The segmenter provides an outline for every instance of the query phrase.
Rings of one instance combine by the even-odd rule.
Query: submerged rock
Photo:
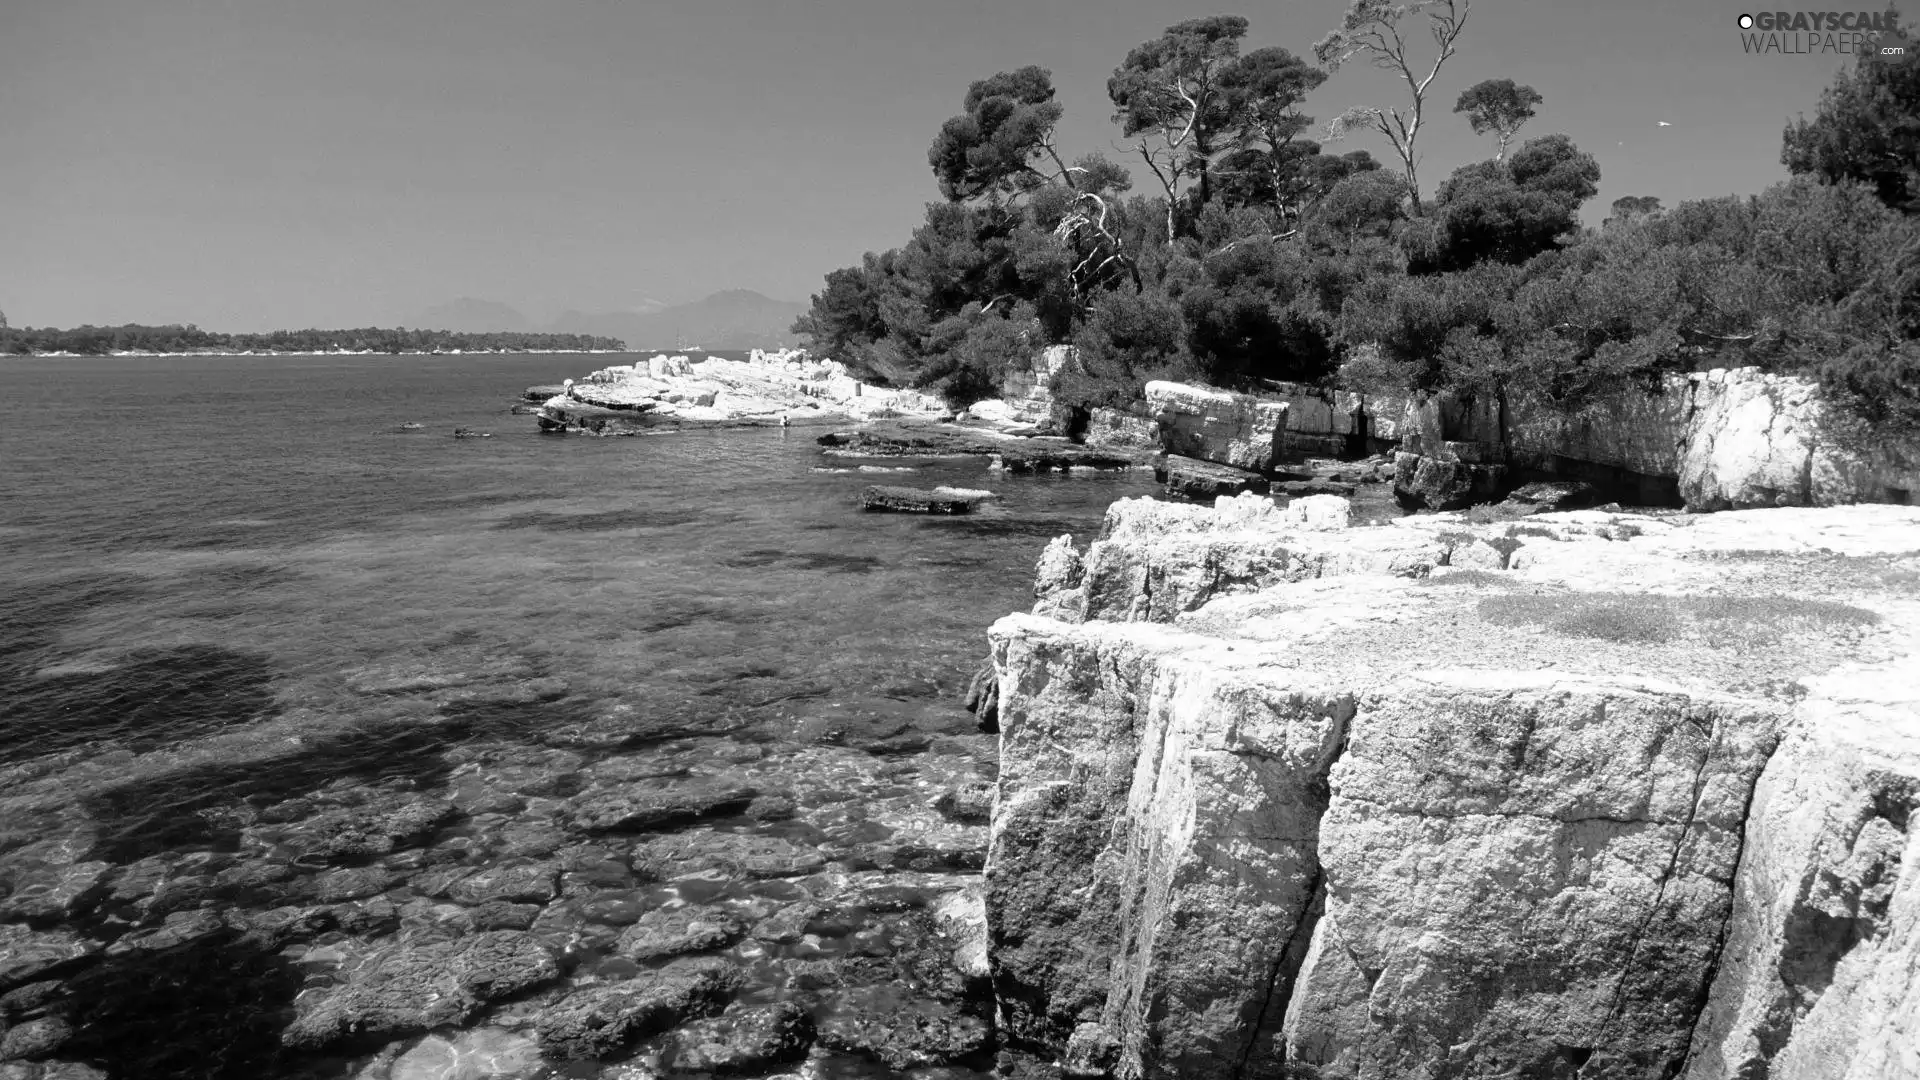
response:
[[[643,970],[630,979],[580,990],[541,1010],[534,1022],[540,1046],[548,1057],[560,1060],[594,1059],[616,1055],[635,1040],[668,1030],[684,1021],[718,1012],[740,987],[743,978],[738,968],[722,960],[677,960],[659,969]]]
[[[519,1080],[539,1074],[543,1067],[537,1040],[503,1028],[485,1027],[446,1036],[430,1035],[395,1059],[388,1073],[388,1080]]]
[[[758,794],[754,789],[716,781],[695,780],[679,784],[648,787],[623,786],[621,791],[591,791],[571,800],[565,815],[570,826],[588,832],[630,832],[651,831],[690,823],[704,817],[743,812]]]
[[[0,924],[0,990],[7,990],[46,977],[73,971],[99,954],[102,946],[67,929],[35,930],[21,924]]]
[[[824,1002],[825,1016],[818,1023],[818,1041],[828,1049],[867,1056],[899,1071],[960,1063],[990,1050],[990,1031],[984,1022],[953,1007],[934,1002],[905,1000],[895,987],[870,987],[829,995]]]
[[[805,1058],[815,1036],[815,1024],[808,1012],[792,1001],[774,1004],[730,1009],[721,1015],[689,1023],[674,1033],[663,1056],[663,1064],[674,1072],[693,1072],[723,1075],[756,1075],[770,1071],[773,1067]]]
[[[398,1036],[466,1022],[487,1002],[505,998],[560,977],[556,958],[529,934],[499,930],[451,942],[395,947],[372,954],[349,972],[345,986],[304,992],[297,1002],[298,1016],[282,1037],[286,1045],[310,1049],[365,1039],[386,1041]]]
[[[650,960],[726,947],[745,935],[746,927],[737,916],[721,908],[703,905],[690,905],[682,907],[653,909],[642,915],[622,932],[616,944],[618,953],[636,960]]]

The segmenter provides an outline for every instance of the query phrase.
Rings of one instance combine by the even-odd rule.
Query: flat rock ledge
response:
[[[1259,473],[1203,460],[1168,454],[1163,464],[1156,468],[1156,478],[1163,483],[1168,494],[1190,499],[1209,501],[1221,496],[1232,496],[1242,493],[1267,494],[1271,486],[1269,480]]]
[[[1344,499],[1312,495],[1284,508],[1246,494],[1205,507],[1129,499],[1115,504],[1090,547],[1055,540],[1037,566],[1035,608],[991,628],[1000,758],[985,882],[989,961],[1006,1037],[1048,1051],[1070,1076],[1465,1080],[1492,1077],[1862,1080],[1920,1072],[1920,509],[1888,506],[1755,510],[1703,516],[1564,511],[1478,526],[1453,513],[1347,529]]]
[[[871,485],[862,490],[861,501],[863,509],[869,512],[913,513],[924,514],[969,514],[982,499],[982,493],[952,489],[925,490],[895,486]]]

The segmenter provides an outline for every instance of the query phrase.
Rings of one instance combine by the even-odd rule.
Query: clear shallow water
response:
[[[522,386],[576,376],[620,357],[365,357],[8,359],[0,367],[0,666],[0,985],[28,979],[50,1003],[8,1006],[13,1023],[56,1017],[75,1032],[54,1058],[91,1061],[113,1076],[427,1076],[394,1063],[431,1058],[416,1036],[279,1051],[301,987],[327,989],[387,952],[499,927],[524,928],[561,957],[563,981],[458,1019],[512,1050],[534,1033],[541,1008],[666,962],[620,939],[644,913],[700,904],[747,927],[784,916],[803,932],[746,934],[709,951],[744,972],[740,1001],[797,1000],[826,1020],[864,1008],[965,1014],[955,995],[901,988],[925,939],[927,901],[963,882],[985,841],[979,824],[934,809],[939,796],[989,780],[992,745],[958,704],[994,618],[1029,606],[1033,560],[1052,535],[1091,532],[1112,499],[1149,492],[1150,474],[1003,477],[974,460],[916,462],[916,473],[866,474],[819,453],[812,429],[767,429],[608,439],[542,437],[506,408]],[[1003,499],[973,518],[861,514],[855,496],[869,482],[990,487]],[[639,791],[682,799],[692,810],[657,825],[609,827],[609,802]],[[326,906],[331,928],[288,935],[258,931],[267,911]],[[628,1076],[621,1066],[530,1064],[498,1075]],[[817,1059],[828,1075],[887,1074],[871,1052]],[[440,879],[507,868],[535,884],[449,886]],[[53,941],[76,958],[33,970]],[[459,426],[493,432],[489,440],[449,438]],[[167,1055],[172,1042],[201,1046],[200,1058]],[[192,972],[194,994],[162,992]],[[635,1043],[641,1062],[664,1043]]]

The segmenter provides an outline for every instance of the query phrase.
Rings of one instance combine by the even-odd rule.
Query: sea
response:
[[[979,460],[865,460],[827,456],[810,428],[693,431],[625,438],[542,435],[511,408],[522,390],[634,359],[628,356],[499,355],[0,358],[0,885],[0,1010],[43,1061],[83,1063],[112,1078],[357,1077],[363,1080],[651,1076],[676,1061],[672,1032],[644,1031],[599,1060],[538,1057],[541,1018],[576,996],[697,955],[738,966],[734,1008],[797,1001],[819,1033],[804,1075],[976,1077],[991,1063],[928,1042],[965,1046],[992,1017],[961,989],[913,983],[946,940],[930,935],[933,905],[978,874],[994,740],[961,705],[995,618],[1030,607],[1034,561],[1052,537],[1091,539],[1111,501],[1152,493],[1150,472],[1006,477]],[[297,1021],[384,969],[405,994],[429,997],[443,973],[400,970],[487,928],[530,934],[555,956],[559,978],[440,1014],[356,1021],[289,1041]],[[998,497],[970,517],[863,514],[859,490],[873,482],[990,488]],[[657,913],[692,909],[721,927],[689,947]]]

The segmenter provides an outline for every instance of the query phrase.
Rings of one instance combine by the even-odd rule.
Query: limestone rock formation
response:
[[[1130,452],[1154,450],[1159,446],[1159,434],[1157,424],[1152,419],[1105,407],[1098,407],[1090,410],[1087,430],[1084,437],[1085,444],[1091,448]]]
[[[1270,486],[1269,481],[1259,473],[1207,461],[1170,454],[1159,471],[1167,494],[1211,503],[1216,497],[1237,495],[1243,492],[1266,495]]]
[[[1033,355],[1027,364],[1013,366],[1003,378],[1001,389],[1011,419],[1028,424],[1044,424],[1052,418],[1055,404],[1051,389],[1054,378],[1061,371],[1077,363],[1077,351],[1072,345],[1055,345],[1046,347]]]
[[[1281,450],[1286,403],[1259,401],[1249,396],[1206,387],[1155,380],[1144,387],[1149,409],[1153,415],[1166,452],[1256,472],[1268,470]]]
[[[1387,528],[1348,528],[1325,495],[1284,508],[1244,495],[1209,508],[1135,500],[1115,504],[1099,539],[1082,553],[1061,537],[1040,560],[1035,611],[994,625],[1001,759],[986,874],[990,963],[1007,1036],[1051,1051],[1071,1075],[1124,1077],[1577,1078],[1913,1077],[1920,979],[1920,853],[1909,822],[1920,791],[1920,599],[1887,600],[1920,544],[1920,510],[1756,511],[1697,520],[1575,511],[1477,528],[1456,515]],[[1754,582],[1801,593],[1748,597],[1760,634],[1742,648],[1718,643]],[[1864,631],[1786,638],[1799,611],[1841,612]],[[1894,658],[1850,675],[1816,676],[1848,653]],[[1648,620],[1658,613],[1700,620],[1683,633]],[[1834,559],[1825,578],[1796,560]]]
[[[936,416],[945,414],[944,404],[918,391],[877,388],[852,379],[838,361],[809,359],[803,351],[766,353],[756,350],[748,361],[657,355],[635,365],[604,368],[566,385],[544,401],[539,414],[544,430],[593,427],[595,423],[643,426],[719,426],[750,423],[818,423],[891,416]]]
[[[1748,851],[1736,881],[1738,904],[1727,934],[1721,971],[1696,1036],[1688,1080],[1759,1075],[1827,1080],[1920,1076],[1920,834],[1912,817],[1920,804],[1920,732],[1914,724],[1920,693],[1911,668],[1840,672],[1812,681],[1815,692],[1804,707],[1806,719],[1787,740],[1755,791],[1747,837]]]
[[[1405,461],[1395,484],[1410,501],[1437,508],[1485,500],[1529,471],[1601,481],[1621,490],[1621,498],[1645,504],[1676,500],[1697,511],[1786,506],[1826,506],[1862,501],[1910,502],[1920,485],[1920,448],[1852,432],[1828,410],[1810,381],[1751,369],[1717,370],[1668,377],[1657,394],[1626,387],[1571,413],[1550,404],[1521,397],[1464,401],[1446,393],[1409,397],[1396,429]]]

